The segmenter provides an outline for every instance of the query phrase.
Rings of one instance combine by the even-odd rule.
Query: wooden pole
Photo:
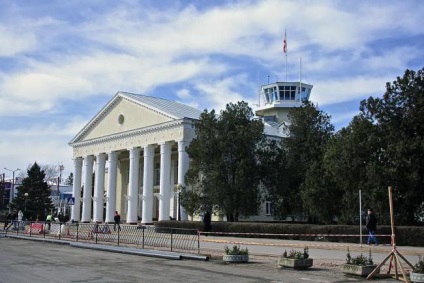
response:
[[[391,238],[392,246],[395,246],[395,238],[394,221],[393,205],[392,192],[392,187],[390,186],[388,187],[389,199],[390,212],[391,228]]]
[[[362,237],[362,203],[361,198],[362,200],[361,194],[361,190],[359,190],[359,213],[360,229],[360,246],[362,247],[363,240]]]
[[[390,210],[391,230],[392,233],[391,238],[392,250],[386,258],[368,275],[367,280],[372,278],[376,274],[389,258],[390,258],[388,273],[389,275],[392,267],[392,263],[394,263],[395,274],[392,275],[395,279],[404,281],[408,283],[411,282],[407,276],[406,272],[401,263],[400,258],[412,268],[414,266],[408,261],[397,251],[396,247],[395,236],[394,219],[393,206],[392,191],[392,187],[390,186],[388,187],[389,201]],[[398,265],[400,269],[402,274],[402,279],[400,278],[400,274],[398,274]]]

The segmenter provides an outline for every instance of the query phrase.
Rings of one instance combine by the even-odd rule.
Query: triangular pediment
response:
[[[119,92],[118,92],[108,104],[104,107],[98,113],[77,135],[70,143],[71,144],[84,141],[93,140],[104,137],[153,126],[179,119],[181,119],[172,113],[168,113],[162,109],[156,107],[150,100],[146,102],[142,99],[146,96],[140,96]],[[167,102],[172,106],[173,101]]]

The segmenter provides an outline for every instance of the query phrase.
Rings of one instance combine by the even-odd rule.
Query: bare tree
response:
[[[41,165],[40,163],[40,170],[44,172],[45,176],[44,181],[47,182],[52,182],[57,183],[59,174],[60,174],[60,170],[59,165],[51,165],[45,164],[47,165]],[[23,179],[27,177],[27,171],[30,170],[33,165],[34,164],[29,164],[26,169],[24,172],[24,170],[20,170],[18,175],[17,177],[22,180]]]

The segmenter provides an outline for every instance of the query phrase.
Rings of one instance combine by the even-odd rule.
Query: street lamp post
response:
[[[25,200],[25,205],[24,210],[26,213],[26,209],[27,203],[28,193],[26,193],[24,194]]]
[[[12,173],[12,187],[10,192],[9,201],[9,212],[11,212],[12,211],[11,204],[13,202],[14,194],[15,176],[15,172],[21,170],[18,168],[14,170],[8,169],[9,168],[4,168],[5,170],[13,172]]]

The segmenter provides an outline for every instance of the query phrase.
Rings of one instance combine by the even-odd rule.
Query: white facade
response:
[[[177,184],[184,185],[184,176],[189,167],[189,160],[185,149],[194,136],[193,121],[199,118],[201,111],[176,102],[157,98],[127,93],[118,92],[113,98],[76,136],[70,143],[73,149],[74,167],[74,177],[73,194],[75,201],[72,211],[71,218],[76,221],[87,222],[112,222],[116,209],[121,215],[122,219],[129,223],[150,223],[154,220],[168,220],[172,218],[186,220],[187,216],[179,206],[178,199]]]

